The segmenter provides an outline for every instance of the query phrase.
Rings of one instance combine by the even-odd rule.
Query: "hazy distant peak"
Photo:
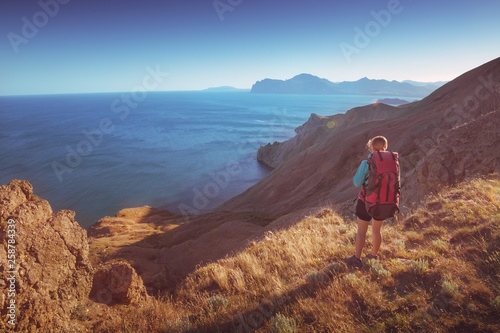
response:
[[[439,86],[427,85],[417,86],[412,84],[399,82],[394,80],[390,81],[382,79],[371,79],[364,77],[356,81],[347,81],[335,83],[323,78],[318,77],[307,73],[303,73],[286,80],[266,79],[255,83],[252,88],[251,93],[258,93],[281,94],[322,94],[345,95],[375,95],[415,97],[425,97],[434,91]]]

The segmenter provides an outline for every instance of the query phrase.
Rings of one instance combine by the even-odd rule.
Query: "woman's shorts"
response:
[[[357,202],[356,211],[356,216],[362,220],[365,221],[369,222],[372,218],[368,213],[366,209],[365,203],[360,199],[358,198]]]

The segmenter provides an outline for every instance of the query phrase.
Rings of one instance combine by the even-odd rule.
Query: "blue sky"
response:
[[[500,56],[500,0],[463,1],[395,0],[360,0],[344,1],[322,0],[305,1],[287,0],[161,0],[43,0],[37,1],[5,0],[0,3],[0,95],[129,91],[141,84],[152,68],[165,73],[152,90],[194,90],[225,85],[249,89],[255,81],[266,78],[287,79],[301,73],[309,73],[334,81],[357,80],[365,76],[374,79],[430,81],[450,80],[466,71]]]

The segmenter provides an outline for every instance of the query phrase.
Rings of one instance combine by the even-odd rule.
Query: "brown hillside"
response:
[[[344,258],[353,252],[356,229],[355,223],[345,220],[329,209],[307,217],[287,229],[269,232],[260,240],[252,242],[241,252],[200,267],[185,279],[172,297],[155,302],[143,308],[123,308],[121,316],[98,323],[93,329],[99,332],[360,332],[498,332],[500,328],[500,183],[497,176],[490,179],[476,179],[462,183],[455,187],[443,189],[436,195],[427,197],[424,204],[403,217],[399,223],[384,225],[384,240],[380,260],[365,260],[361,269],[345,267]]]

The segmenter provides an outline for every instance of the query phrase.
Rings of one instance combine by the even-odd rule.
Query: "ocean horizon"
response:
[[[115,215],[120,209],[148,205],[182,213],[196,213],[207,212],[234,196],[244,191],[267,175],[272,170],[256,160],[257,148],[270,142],[287,140],[295,135],[294,129],[308,120],[311,113],[326,115],[344,113],[354,107],[370,104],[380,98],[390,98],[394,96],[334,95],[294,95],[252,94],[248,91],[223,92],[205,91],[176,91],[178,92],[118,93],[13,96],[0,96],[0,153],[2,164],[0,170],[0,185],[5,185],[13,179],[28,180],[34,187],[35,194],[49,201],[54,211],[68,209],[76,212],[76,219],[84,229],[103,217]]]

